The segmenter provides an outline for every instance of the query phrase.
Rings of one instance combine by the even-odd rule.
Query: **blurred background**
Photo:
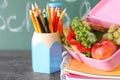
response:
[[[12,50],[17,51],[15,50],[24,51],[30,51],[31,49],[31,41],[34,30],[34,28],[31,20],[29,15],[29,11],[31,8],[31,3],[32,5],[35,1],[41,10],[45,8],[47,3],[52,2],[58,2],[62,3],[62,5],[61,9],[67,8],[67,11],[65,15],[63,21],[64,19],[64,25],[67,27],[69,27],[71,21],[74,17],[78,17],[82,19],[86,17],[91,9],[94,7],[99,0],[0,0],[0,50]]]

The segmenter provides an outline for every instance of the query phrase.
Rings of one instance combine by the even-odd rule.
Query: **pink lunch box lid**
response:
[[[115,24],[120,25],[120,7],[119,9],[120,5],[120,0],[101,0],[89,13],[89,17],[93,19],[96,19],[102,21],[108,22],[109,25],[114,23]]]

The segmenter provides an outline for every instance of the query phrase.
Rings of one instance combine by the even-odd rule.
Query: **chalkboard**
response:
[[[67,12],[64,17],[64,22],[65,26],[69,26],[72,19],[73,18],[77,16],[82,19],[83,18],[87,15],[90,10],[99,0],[0,0],[0,50],[31,50],[31,41],[34,30],[32,22],[29,15],[29,11],[31,8],[31,4],[35,2],[36,2],[41,9],[45,8],[47,3],[52,2],[57,2],[55,1],[62,3],[62,9],[67,8]]]

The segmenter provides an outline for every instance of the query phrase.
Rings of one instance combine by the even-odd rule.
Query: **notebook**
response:
[[[99,78],[103,78],[116,79],[120,79],[120,66],[114,70],[112,71],[110,71],[106,72],[108,71],[104,71],[93,68],[86,64],[80,62],[73,58],[72,58],[68,64],[66,64],[66,66],[64,70],[65,70],[65,72],[77,75],[90,77]]]

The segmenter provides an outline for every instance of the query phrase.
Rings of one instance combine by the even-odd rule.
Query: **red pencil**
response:
[[[55,20],[54,28],[54,32],[57,32],[58,27],[58,23],[60,15],[60,11],[58,9],[57,12],[57,16]]]
[[[53,11],[52,18],[53,30],[55,33],[56,31],[55,26],[57,15],[57,6]]]

